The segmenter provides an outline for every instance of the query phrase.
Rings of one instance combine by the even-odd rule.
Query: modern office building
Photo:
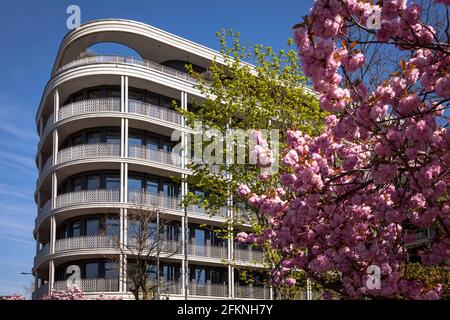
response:
[[[56,58],[50,79],[43,94],[36,118],[37,127],[40,138],[37,150],[36,160],[39,171],[35,194],[38,210],[35,226],[36,252],[33,271],[35,278],[34,299],[38,299],[52,290],[65,290],[71,273],[77,270],[81,289],[88,294],[95,295],[101,294],[130,297],[127,268],[135,259],[133,250],[128,250],[131,243],[129,212],[135,207],[137,200],[166,218],[160,240],[167,253],[159,262],[159,275],[164,281],[159,293],[170,299],[215,299],[219,298],[240,299],[250,298],[270,299],[271,289],[258,284],[248,285],[240,281],[240,270],[260,268],[261,252],[219,237],[211,230],[222,225],[235,214],[226,208],[212,217],[200,207],[181,207],[181,199],[190,187],[184,183],[176,183],[174,177],[182,178],[191,173],[182,154],[179,161],[174,161],[171,150],[177,142],[170,139],[174,131],[181,132],[181,143],[192,130],[185,125],[184,120],[172,107],[173,99],[183,108],[188,108],[194,99],[201,103],[201,94],[194,86],[196,81],[185,72],[184,65],[189,62],[198,72],[206,69],[215,57],[221,62],[218,52],[145,24],[129,20],[107,19],[89,22],[68,33],[63,40]],[[100,43],[116,43],[132,49],[139,55],[133,57],[117,55],[113,52],[99,55],[89,53],[89,48]],[[149,268],[149,278],[156,273],[156,257],[152,257],[155,268]]]

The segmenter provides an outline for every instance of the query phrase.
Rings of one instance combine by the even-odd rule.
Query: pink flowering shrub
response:
[[[423,249],[419,254],[422,264],[432,266],[444,264],[450,257],[450,135],[448,110],[450,95],[450,49],[445,29],[442,34],[420,20],[424,9],[417,3],[408,4],[406,0],[384,0],[375,5],[368,1],[356,0],[316,0],[305,21],[294,28],[294,35],[303,69],[319,96],[321,108],[331,113],[326,119],[326,129],[319,137],[312,137],[295,130],[287,132],[287,149],[282,162],[284,169],[278,178],[281,186],[276,190],[272,187],[264,193],[253,191],[251,186],[240,186],[238,196],[245,198],[250,206],[268,217],[269,227],[260,234],[238,234],[238,241],[256,243],[267,242],[282,255],[282,260],[272,273],[271,283],[293,286],[296,282],[291,276],[293,270],[303,269],[311,279],[341,296],[355,298],[400,297],[416,299],[439,299],[444,291],[442,284],[415,280],[406,275],[407,244],[415,240],[410,227],[434,229],[431,247]],[[396,51],[404,57],[394,66],[394,70],[376,83],[364,76],[374,41],[386,46],[386,54]],[[369,275],[366,269],[372,265],[379,266],[381,274],[381,287],[375,288],[368,285]],[[381,22],[379,30],[364,27],[376,10],[381,12]],[[270,148],[261,140],[254,152],[263,155],[270,154]],[[433,5],[448,11],[449,1],[437,0]]]
[[[25,297],[24,297],[20,295],[15,295],[11,296],[6,296],[0,297],[0,300],[11,301],[21,301],[26,300]]]
[[[67,291],[57,290],[53,290],[50,295],[45,295],[41,300],[122,300],[122,298],[117,296],[108,296],[103,294],[93,297],[88,296],[79,288],[77,287],[67,288]]]

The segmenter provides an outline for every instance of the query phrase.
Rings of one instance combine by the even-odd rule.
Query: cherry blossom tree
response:
[[[271,283],[296,286],[296,272],[303,270],[309,278],[327,290],[326,296],[337,294],[344,298],[382,298],[437,299],[447,295],[449,288],[441,279],[449,277],[448,260],[450,256],[450,140],[449,117],[450,83],[449,0],[439,0],[408,3],[404,0],[365,1],[361,0],[316,0],[308,15],[293,30],[304,72],[318,96],[321,108],[329,113],[324,132],[315,138],[293,129],[287,132],[287,148],[284,154],[282,171],[277,177],[280,188],[264,188],[242,184],[237,191],[238,196],[246,198],[249,204],[268,217],[269,227],[257,234],[239,233],[238,241],[250,243],[267,243],[280,252],[282,258],[271,274]],[[418,263],[413,263],[408,245],[415,241],[415,231],[423,228],[430,230],[432,244],[418,252]],[[260,137],[254,152],[262,156],[261,167],[266,167],[270,146]],[[444,277],[420,277],[412,270],[435,270]]]

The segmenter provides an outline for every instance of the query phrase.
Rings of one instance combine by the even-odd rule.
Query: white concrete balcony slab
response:
[[[138,145],[128,145],[128,157],[130,158],[146,160],[163,164],[178,167],[182,167],[181,156],[177,154],[170,152],[165,151],[158,149],[151,149],[146,146]]]
[[[116,203],[120,202],[120,191],[112,189],[113,190],[103,189],[97,189],[95,190],[88,190],[73,192],[66,193],[58,195],[56,199],[56,208],[60,208],[68,206],[84,204],[105,203]]]
[[[56,74],[72,68],[88,65],[97,64],[124,64],[136,66],[145,68],[160,72],[174,77],[183,80],[193,83],[198,83],[195,79],[187,73],[173,69],[151,61],[140,58],[115,55],[98,55],[94,56],[90,56],[81,58],[70,62],[66,64],[57,70]]]
[[[94,278],[92,279],[80,279],[79,288],[84,292],[94,292],[98,293],[107,292],[119,292],[119,278]],[[65,291],[68,289],[68,285],[67,281],[55,281],[53,289],[60,291]]]
[[[120,157],[120,144],[115,144],[100,143],[96,144],[86,144],[78,145],[64,149],[59,151],[57,157],[57,163],[60,164],[71,161],[91,158],[110,157]]]

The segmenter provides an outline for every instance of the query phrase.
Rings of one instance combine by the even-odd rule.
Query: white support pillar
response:
[[[124,168],[124,176],[123,193],[123,197],[124,203],[128,203],[128,164],[126,163],[123,164]]]
[[[59,95],[59,91],[57,87],[54,92],[54,122],[55,124],[58,120],[58,116],[60,104]]]
[[[54,261],[53,259],[49,261],[49,279],[48,294],[51,294],[52,291],[54,286],[55,272]]]
[[[125,112],[125,76],[121,76],[121,104],[120,102],[121,108],[121,112]]]
[[[125,179],[125,175],[124,168],[125,164],[123,163],[121,163],[120,166],[120,202],[123,203],[125,202],[124,198],[125,186],[124,188]]]
[[[53,172],[52,175],[52,181],[51,198],[51,208],[52,210],[56,208],[57,190],[57,182],[58,184],[56,172]]]
[[[124,119],[124,124],[123,128],[124,132],[124,137],[123,144],[124,142],[123,148],[124,152],[123,157],[128,157],[128,151],[129,129],[129,123],[128,119]]]
[[[54,129],[53,132],[53,140],[52,157],[53,157],[52,161],[53,163],[51,164],[56,165],[57,163],[57,157],[59,150],[59,136],[58,129]]]
[[[128,108],[128,90],[128,76],[124,76],[124,112],[128,113],[129,109]]]
[[[52,214],[50,220],[50,254],[54,254],[55,252],[56,233],[56,221],[55,216],[56,215]]]

